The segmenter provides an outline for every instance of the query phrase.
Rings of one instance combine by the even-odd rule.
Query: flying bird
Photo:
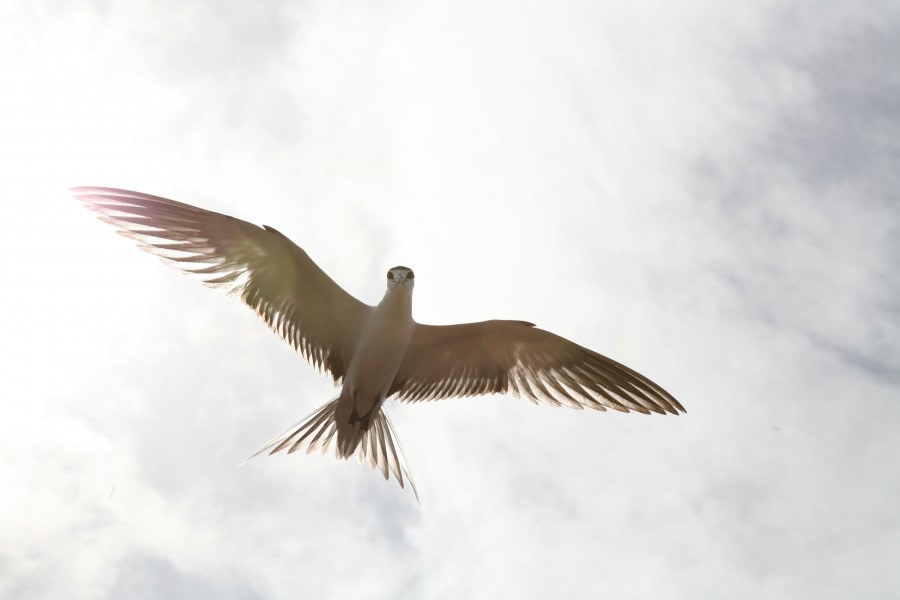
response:
[[[404,455],[383,404],[389,398],[410,402],[487,394],[507,393],[556,406],[660,414],[684,412],[682,405],[658,384],[622,364],[525,321],[497,320],[440,326],[417,323],[412,316],[412,295],[415,279],[412,269],[399,265],[388,270],[385,295],[376,306],[365,304],[341,288],[299,247],[275,229],[153,195],[106,187],[75,187],[71,192],[102,220],[117,227],[120,234],[138,241],[140,248],[160,257],[165,263],[197,277],[207,286],[224,288],[250,306],[272,330],[318,370],[329,373],[341,390],[338,396],[252,454],[305,451],[334,449],[337,458],[355,457],[381,472],[386,480],[391,472],[402,488],[407,482],[419,499]]]

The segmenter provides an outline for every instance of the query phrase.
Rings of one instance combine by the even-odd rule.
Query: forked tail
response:
[[[403,489],[407,481],[419,503],[419,497],[404,454],[387,414],[379,407],[367,430],[360,432],[358,444],[354,452],[341,456],[337,449],[337,423],[335,419],[336,408],[339,398],[335,398],[283,433],[265,444],[246,459],[247,461],[267,451],[270,456],[285,449],[288,454],[305,448],[307,455],[320,448],[324,455],[334,446],[336,458],[349,458],[350,454],[355,454],[361,465],[367,461],[373,469],[380,470],[386,480],[391,472]]]

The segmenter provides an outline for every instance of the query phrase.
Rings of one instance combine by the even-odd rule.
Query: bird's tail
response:
[[[289,454],[302,449],[308,454],[318,449],[325,455],[334,446],[336,458],[348,458],[355,454],[361,464],[368,462],[373,469],[379,470],[386,480],[392,472],[402,489],[408,481],[418,503],[418,494],[401,446],[388,417],[381,406],[366,430],[359,430],[355,445],[349,446],[349,450],[337,448],[337,423],[335,417],[339,398],[335,398],[318,409],[282,434],[269,441],[247,458],[247,461],[267,451],[270,455],[285,450]]]

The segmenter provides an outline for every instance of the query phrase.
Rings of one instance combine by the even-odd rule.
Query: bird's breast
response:
[[[350,395],[359,415],[366,414],[383,401],[397,373],[405,355],[412,333],[414,325],[410,314],[397,310],[389,310],[393,307],[378,306],[374,312],[370,321],[364,328],[344,381],[342,395]]]

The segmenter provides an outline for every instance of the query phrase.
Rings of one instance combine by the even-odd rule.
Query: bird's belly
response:
[[[358,403],[368,397],[382,397],[386,394],[392,383],[402,361],[405,351],[405,344],[391,343],[359,349],[352,361],[344,387],[349,387]]]
[[[345,402],[355,408],[355,412],[361,417],[368,414],[383,402],[399,369],[407,349],[409,336],[394,329],[389,332],[383,331],[370,331],[361,342],[351,361],[343,383],[342,397],[345,397]]]

